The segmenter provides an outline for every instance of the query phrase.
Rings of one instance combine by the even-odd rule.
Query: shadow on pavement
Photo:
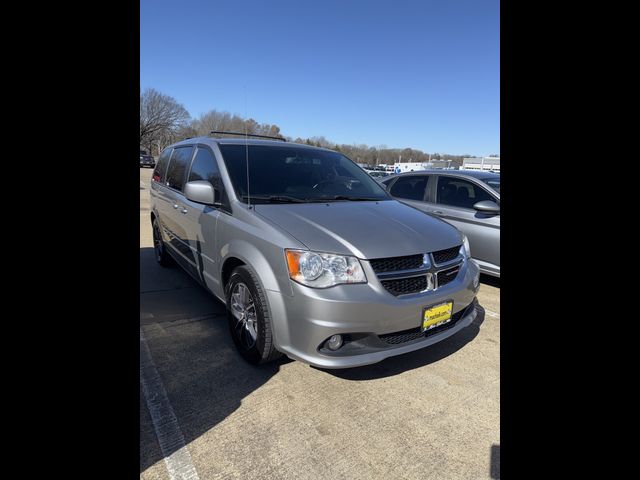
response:
[[[500,278],[498,277],[490,276],[492,275],[481,274],[480,277],[480,282],[497,288],[500,288]]]
[[[355,368],[330,370],[318,369],[327,373],[343,379],[357,381],[377,379],[395,375],[436,362],[458,351],[477,336],[480,330],[480,326],[485,320],[485,309],[477,303],[478,316],[473,323],[445,340],[416,351],[393,357],[388,358],[379,363]]]
[[[178,266],[167,268],[160,267],[155,260],[153,248],[140,248],[140,326],[187,445],[225,419],[239,407],[243,399],[270,380],[289,359],[284,357],[273,363],[255,367],[245,362],[237,352],[229,333],[224,305],[200,285]],[[478,316],[472,324],[446,340],[417,351],[388,359],[378,364],[346,370],[322,370],[327,373],[347,380],[367,380],[386,377],[430,364],[453,354],[475,338],[484,319],[484,309],[478,304]],[[140,473],[165,458],[158,444],[144,394],[140,393]],[[166,455],[173,453],[181,445],[176,445]]]
[[[179,267],[163,268],[156,263],[152,248],[140,248],[140,325],[170,402],[178,421],[187,445],[223,420],[240,406],[242,399],[267,382],[288,359],[284,358],[271,364],[255,367],[247,364],[236,351],[228,331],[224,305],[199,285]],[[140,400],[140,473],[164,458],[157,441],[144,396],[141,391]],[[175,445],[174,452],[181,446]]]

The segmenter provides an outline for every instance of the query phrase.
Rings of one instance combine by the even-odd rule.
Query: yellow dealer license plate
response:
[[[446,323],[450,321],[452,317],[452,312],[453,302],[449,301],[425,309],[423,313],[422,327],[422,331],[425,331]]]

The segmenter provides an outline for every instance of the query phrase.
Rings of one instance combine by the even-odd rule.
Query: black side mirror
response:
[[[500,209],[499,205],[495,202],[490,200],[486,200],[475,203],[473,207],[476,211],[487,214],[500,214]]]

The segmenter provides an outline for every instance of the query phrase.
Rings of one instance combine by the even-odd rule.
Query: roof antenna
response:
[[[246,85],[244,86],[245,94],[245,151],[246,165],[247,187],[247,197],[248,209],[251,209],[250,193],[249,164],[248,141],[248,135],[247,112],[247,102]]]

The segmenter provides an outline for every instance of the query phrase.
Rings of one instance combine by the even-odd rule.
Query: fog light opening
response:
[[[343,340],[342,335],[337,334],[339,335],[334,335],[329,338],[326,343],[328,349],[334,351],[338,350],[343,344]]]

